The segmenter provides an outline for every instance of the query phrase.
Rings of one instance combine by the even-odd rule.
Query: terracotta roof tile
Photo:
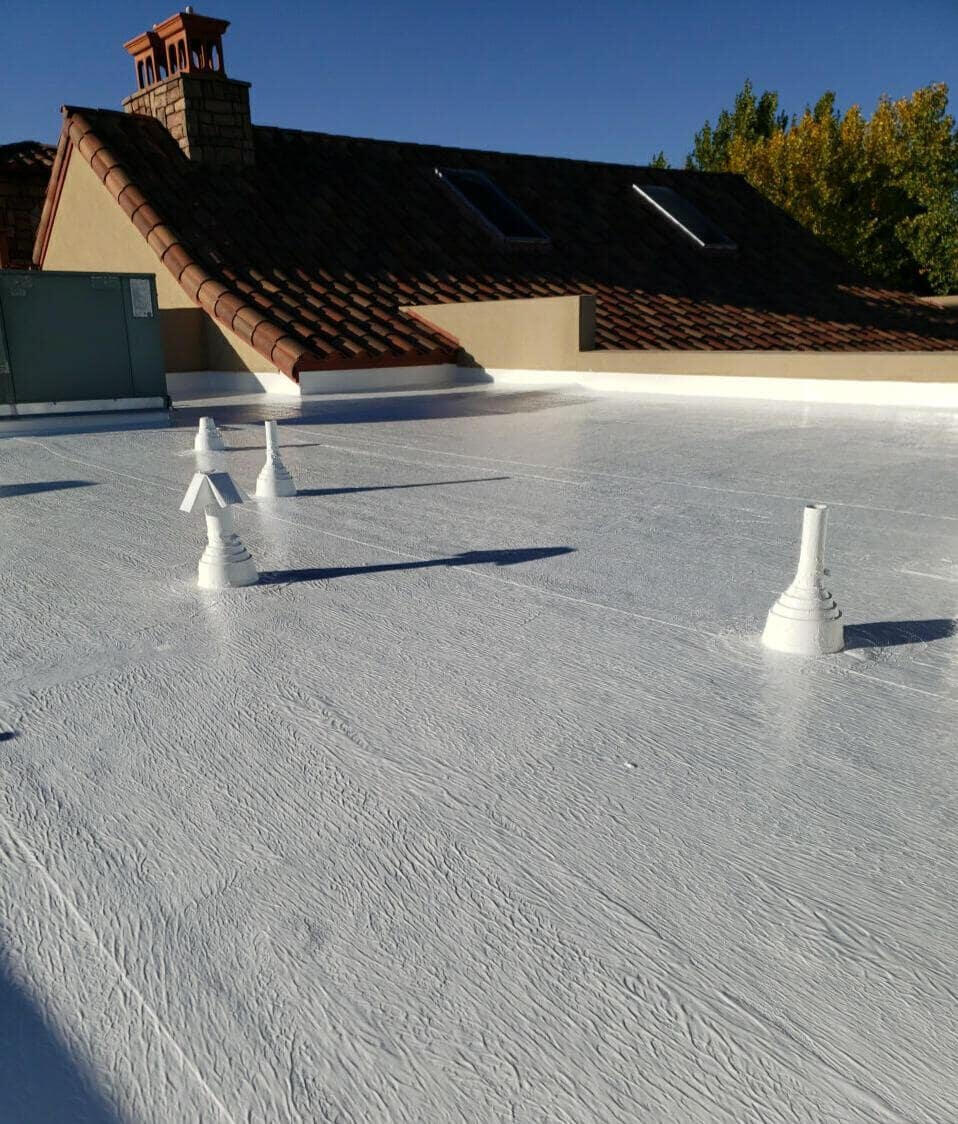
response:
[[[188,265],[193,264],[193,259],[189,252],[182,244],[177,242],[170,245],[162,255],[161,260],[166,267],[178,281]]]
[[[208,275],[202,268],[195,264],[190,264],[183,270],[178,279],[181,286],[191,299],[198,302],[198,293],[200,288],[209,281]]]
[[[232,321],[232,330],[247,342],[251,343],[256,329],[266,321],[262,313],[245,303],[235,314]]]
[[[27,268],[31,266],[35,238],[44,208],[44,203],[56,151],[54,147],[33,141],[24,141],[0,146],[0,267]]]
[[[117,200],[123,210],[131,217],[137,209],[145,204],[146,200],[142,193],[135,185],[131,183],[118,194]],[[114,173],[118,170],[114,168]]]
[[[244,307],[244,302],[233,293],[227,290],[222,295],[216,302],[214,308],[214,314],[216,318],[228,326],[232,324],[233,319],[238,311]]]
[[[136,210],[131,217],[134,225],[137,229],[145,238],[157,227],[161,225],[163,220],[157,212],[149,203],[145,203]]]
[[[225,286],[209,277],[198,289],[196,298],[201,306],[212,315],[219,299],[228,292]]]
[[[385,142],[255,127],[256,164],[234,173],[189,161],[159,123],[146,117],[94,110],[70,110],[68,131],[88,158],[119,165],[131,184],[121,189],[118,201],[163,260],[204,306],[289,373],[316,365],[451,359],[456,347],[448,335],[403,314],[403,306],[471,300],[496,300],[590,292],[596,296],[595,346],[604,349],[938,350],[958,348],[958,321],[906,295],[875,288],[737,177]],[[462,210],[433,171],[440,166],[482,169],[552,237],[549,247],[504,246]],[[706,254],[637,198],[632,183],[670,185],[725,230],[740,248],[732,254]],[[110,186],[122,182],[116,170],[106,173]]]

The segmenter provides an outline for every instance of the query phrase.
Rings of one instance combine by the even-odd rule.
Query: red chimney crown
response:
[[[134,59],[139,90],[146,89],[179,73],[200,73],[225,75],[221,37],[229,25],[229,21],[198,15],[188,8],[176,14],[124,44],[125,49]]]

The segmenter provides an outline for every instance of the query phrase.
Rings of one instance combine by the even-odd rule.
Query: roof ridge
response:
[[[29,147],[46,149],[51,151],[55,150],[56,146],[44,142],[31,139],[24,139],[19,141],[7,142],[0,144],[0,152],[4,151],[17,150]]]
[[[633,171],[651,171],[707,178],[741,178],[739,173],[702,171],[697,169],[677,168],[658,169],[651,165],[633,164],[611,161],[602,161],[579,157],[537,153],[518,152],[499,149],[472,148],[459,145],[447,145],[436,142],[401,140],[386,138],[331,133],[320,130],[297,129],[278,125],[253,124],[254,131],[271,132],[331,140],[359,142],[398,147],[430,149],[479,155],[506,157],[513,159],[543,160]]]

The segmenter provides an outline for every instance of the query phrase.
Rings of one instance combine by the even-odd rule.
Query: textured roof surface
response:
[[[958,323],[910,296],[869,287],[848,266],[737,176],[654,169],[351,138],[255,126],[256,165],[228,172],[189,161],[157,120],[105,110],[73,109],[65,117],[69,136],[190,296],[290,374],[302,369],[433,361],[452,357],[456,342],[399,310],[408,305],[591,293],[597,297],[595,344],[598,349],[904,351],[958,348]],[[441,166],[482,169],[552,238],[549,247],[506,245],[492,237],[434,174]],[[632,191],[632,183],[671,185],[738,244],[737,253],[706,254]]]
[[[23,268],[31,265],[33,245],[56,149],[52,146],[28,140],[0,146],[0,266]]]
[[[0,146],[0,171],[5,172],[27,170],[47,173],[52,165],[56,150],[53,146],[34,141],[27,140]]]

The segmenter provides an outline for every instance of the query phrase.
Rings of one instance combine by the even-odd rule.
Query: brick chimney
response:
[[[249,83],[226,77],[221,38],[229,25],[228,21],[197,15],[188,7],[123,45],[135,62],[138,91],[123,101],[125,111],[154,117],[164,125],[189,158],[212,166],[231,167],[250,165],[255,161],[249,101]]]

